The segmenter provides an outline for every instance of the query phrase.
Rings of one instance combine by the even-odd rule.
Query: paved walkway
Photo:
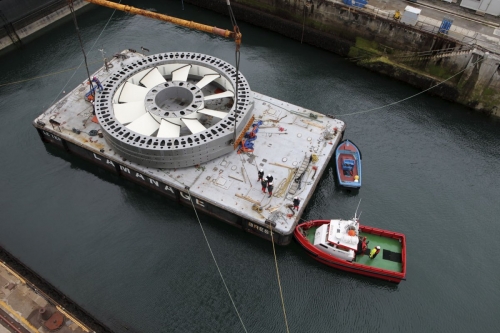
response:
[[[379,15],[391,17],[397,9],[403,14],[405,7],[410,6],[421,9],[421,13],[417,25],[420,29],[437,33],[438,29],[441,25],[443,18],[451,18],[453,23],[448,34],[451,37],[468,44],[477,44],[493,52],[500,53],[500,18],[489,15],[482,16],[476,15],[474,10],[464,8],[459,5],[460,0],[456,3],[450,3],[445,1],[435,0],[418,0],[418,2],[403,0],[368,0],[368,4],[364,9],[378,13]],[[333,0],[339,2],[343,0]]]

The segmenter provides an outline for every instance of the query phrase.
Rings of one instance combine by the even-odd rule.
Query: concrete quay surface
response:
[[[397,9],[403,14],[405,7],[410,6],[421,10],[418,21],[417,26],[425,30],[430,31],[437,32],[442,22],[443,18],[451,18],[453,22],[448,35],[466,44],[477,45],[481,46],[490,51],[500,54],[500,17],[496,17],[491,15],[479,16],[473,10],[461,7],[459,3],[453,3],[437,0],[419,0],[416,2],[405,0],[369,0],[365,8],[366,10],[373,11],[379,14],[384,13],[391,17]],[[336,0],[337,3],[342,1]]]
[[[25,279],[6,265],[0,262],[0,333],[8,332],[27,333],[41,333],[52,332],[56,329],[58,333],[79,333],[90,332],[93,331],[77,320],[54,302],[43,296],[39,290],[34,289],[27,284]]]

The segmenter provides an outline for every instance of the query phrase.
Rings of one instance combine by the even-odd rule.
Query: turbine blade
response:
[[[200,132],[207,130],[206,129],[197,119],[183,118],[181,118],[181,119],[191,132],[193,134]]]
[[[114,96],[113,97],[113,101],[111,101],[115,104],[119,103],[119,98],[123,89],[123,88],[125,84],[122,84],[117,90]]]
[[[202,109],[197,111],[199,113],[200,113],[218,118],[222,119],[226,117],[228,113],[229,112],[225,112],[208,109]]]
[[[149,89],[135,85],[129,82],[126,82],[123,87],[118,99],[119,103],[126,103],[130,102],[143,101]]]
[[[166,138],[175,138],[180,136],[180,132],[181,126],[170,122],[162,118],[161,122],[157,137]]]
[[[204,99],[205,101],[217,99],[228,97],[233,97],[234,95],[234,93],[230,91],[226,91],[224,92],[207,96],[204,97]]]
[[[139,72],[128,79],[127,82],[131,83],[135,85],[139,85],[140,84],[140,80],[149,72],[149,69],[146,69]]]
[[[139,102],[134,102],[119,104],[113,104],[114,113],[116,118],[120,123],[125,124],[132,122],[141,116],[146,112],[143,101],[137,101]]]
[[[159,124],[149,113],[145,113],[134,121],[128,125],[126,127],[133,131],[143,135],[151,135],[158,129],[160,125]]]
[[[162,65],[157,67],[162,75],[165,76],[171,77],[172,72],[176,70],[185,66],[187,65],[183,64],[165,64],[167,65]]]
[[[187,81],[188,76],[191,68],[191,65],[187,65],[185,66],[173,71],[172,74],[172,81]]]
[[[159,84],[163,83],[167,82],[166,81],[163,77],[160,72],[157,68],[154,68],[148,72],[139,82],[145,86],[149,89],[150,89]]]
[[[205,75],[196,85],[200,89],[204,87],[214,80],[220,77],[220,75],[218,74],[207,74],[209,75]]]

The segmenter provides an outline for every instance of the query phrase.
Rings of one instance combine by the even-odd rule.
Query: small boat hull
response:
[[[301,224],[297,226],[294,232],[295,239],[302,245],[309,255],[318,261],[329,266],[349,272],[393,282],[398,283],[405,279],[406,271],[406,243],[404,234],[384,230],[365,226],[359,226],[360,231],[369,235],[376,235],[376,237],[385,237],[398,240],[401,244],[401,267],[399,271],[394,271],[377,267],[370,266],[356,262],[352,262],[337,258],[322,251],[315,247],[308,239],[305,234],[309,229],[323,225],[330,222],[330,220],[313,220]]]
[[[361,158],[362,159],[361,153],[357,146],[351,140],[343,140],[336,149],[336,164],[337,176],[340,186],[352,189],[360,189],[362,182]]]

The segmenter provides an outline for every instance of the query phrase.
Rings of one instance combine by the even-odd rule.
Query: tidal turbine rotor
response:
[[[192,166],[206,162],[234,151],[234,138],[239,136],[252,119],[253,98],[249,85],[243,75],[239,74],[238,85],[238,105],[235,105],[236,77],[236,69],[228,63],[218,58],[198,53],[182,52],[171,52],[152,55],[138,59],[136,57],[123,60],[122,67],[115,70],[103,84],[105,90],[96,96],[95,110],[106,140],[115,151],[123,157],[144,166],[159,168],[178,168]]]

